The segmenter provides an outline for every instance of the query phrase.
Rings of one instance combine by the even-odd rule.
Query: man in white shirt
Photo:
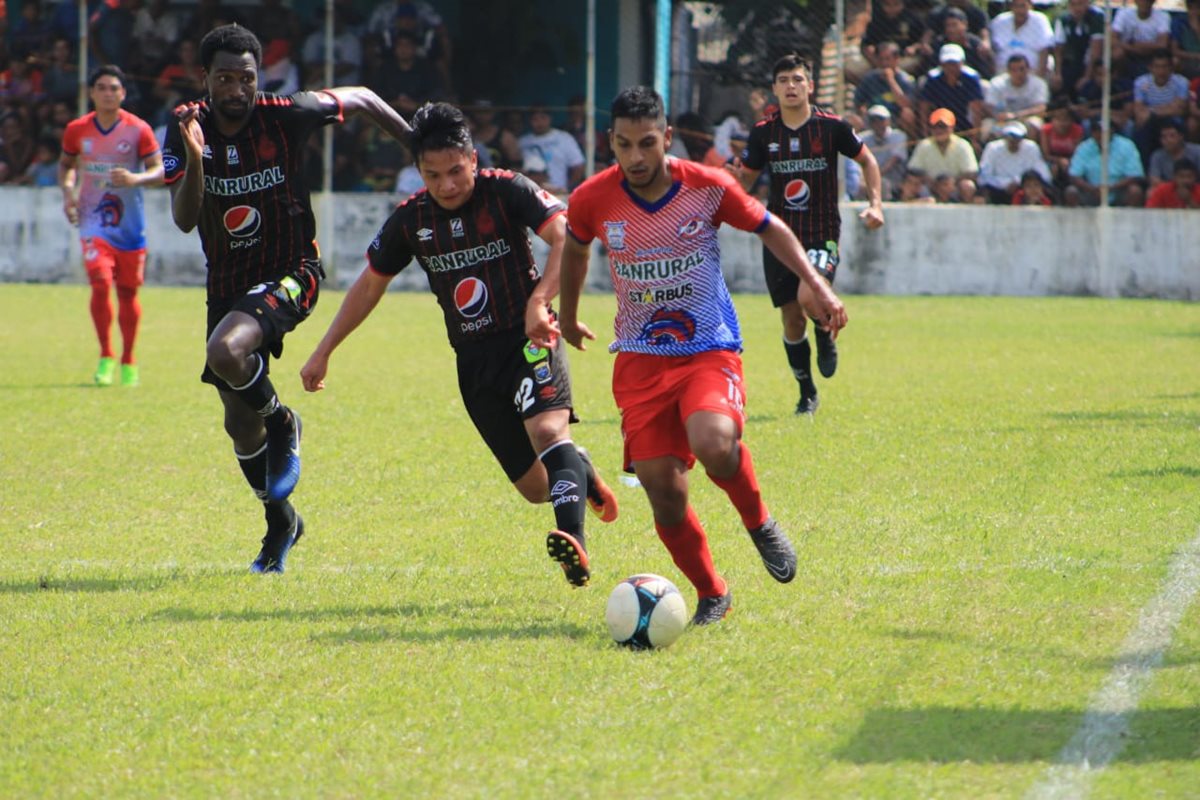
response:
[[[999,132],[995,130],[1000,125],[1014,119],[1022,120],[1031,130],[1040,131],[1043,116],[1049,101],[1049,87],[1046,81],[1031,72],[1029,61],[1024,53],[1016,52],[1009,57],[1006,72],[993,78],[984,85],[984,100],[987,117],[982,126],[983,141],[989,141]]]
[[[906,171],[906,164],[909,155],[907,135],[902,131],[891,127],[892,118],[889,109],[880,103],[867,108],[866,116],[869,127],[858,134],[876,158],[881,174],[881,195],[884,200],[893,200],[898,192]]]
[[[1035,74],[1042,77],[1046,77],[1049,55],[1054,45],[1054,33],[1049,21],[1042,13],[1032,10],[1031,0],[1010,0],[1010,10],[997,15],[989,25],[997,73],[1001,73],[1006,69],[1009,57],[1017,52],[1024,53]]]
[[[1031,170],[1037,173],[1046,184],[1050,184],[1050,173],[1038,146],[1026,137],[1026,126],[1018,120],[1010,120],[1001,127],[1002,139],[986,144],[980,161],[979,184],[986,192],[990,204],[1011,205],[1013,195],[1020,186],[1022,175]]]
[[[544,107],[534,107],[530,115],[530,132],[518,139],[526,162],[533,155],[539,156],[546,165],[547,181],[542,185],[546,190],[558,194],[566,194],[582,181],[585,161],[582,152],[573,136],[565,131],[552,127],[550,114]]]
[[[1156,52],[1170,48],[1171,17],[1164,11],[1154,8],[1155,0],[1136,0],[1136,8],[1124,7],[1117,10],[1112,23],[1113,50],[1112,57],[1122,76],[1132,79],[1148,71],[1150,58]]]

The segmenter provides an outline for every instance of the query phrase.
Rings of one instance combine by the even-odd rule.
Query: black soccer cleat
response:
[[[817,347],[817,355],[816,359],[819,372],[824,378],[830,378],[835,374],[838,364],[838,352],[836,342],[828,331],[818,327],[815,336]]]
[[[547,534],[546,543],[547,551],[551,559],[559,563],[568,582],[577,587],[584,587],[588,585],[590,578],[590,570],[588,557],[582,541],[571,535],[562,531],[554,530]]]
[[[291,494],[298,482],[301,472],[300,448],[302,429],[302,425],[299,414],[289,408],[287,421],[273,430],[268,430],[267,441],[268,445],[267,498],[278,503],[285,499]]]
[[[250,567],[251,573],[281,573],[285,571],[286,559],[290,550],[298,541],[304,533],[304,523],[302,517],[297,513],[293,524],[287,528],[276,531],[269,530],[262,540],[262,549]]]
[[[795,411],[795,416],[809,415],[807,416],[814,417],[820,405],[819,395],[815,394],[807,396],[802,395],[797,405]]]
[[[792,544],[777,522],[769,516],[762,526],[749,530],[749,534],[758,551],[767,570],[776,581],[787,584],[795,578],[797,570],[797,556]]]
[[[707,625],[719,622],[727,616],[731,609],[732,603],[732,591],[728,589],[725,594],[717,596],[700,598],[697,602],[697,607],[691,621],[692,625],[698,626]]]

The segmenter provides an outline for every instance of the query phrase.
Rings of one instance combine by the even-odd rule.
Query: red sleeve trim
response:
[[[563,209],[554,213],[543,222],[534,232],[540,236],[540,233],[556,218],[566,213],[566,209]]]

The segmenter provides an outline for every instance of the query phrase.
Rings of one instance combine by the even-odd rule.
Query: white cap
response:
[[[1003,125],[1000,130],[1003,135],[1024,138],[1027,133],[1026,126],[1018,120],[1010,120]]]
[[[965,61],[965,53],[963,49],[960,45],[953,43],[947,43],[940,48],[939,55],[939,62],[943,63],[948,62],[956,62],[961,63]]]
[[[874,117],[886,119],[890,119],[891,115],[890,110],[885,105],[879,104],[870,106],[867,110],[867,115],[870,117]]]

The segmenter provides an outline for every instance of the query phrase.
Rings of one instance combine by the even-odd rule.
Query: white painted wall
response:
[[[1200,213],[1193,211],[1069,209],[887,205],[887,226],[869,233],[854,219],[862,204],[844,206],[843,261],[836,284],[840,292],[876,294],[1083,295],[1200,300]],[[77,234],[63,219],[59,190],[16,187],[0,191],[0,281],[80,282],[84,280]],[[338,286],[347,286],[365,265],[365,249],[396,202],[392,195],[348,194],[335,196],[334,240],[322,242],[323,255]],[[181,234],[171,222],[168,192],[162,189],[147,192],[148,230],[147,283],[156,284],[204,285],[205,268],[197,234]],[[762,291],[761,246],[757,237],[727,228],[720,231],[726,275],[733,291]],[[394,281],[396,288],[425,290],[424,274],[413,265]],[[608,274],[598,253],[589,275],[589,286],[606,288]]]

